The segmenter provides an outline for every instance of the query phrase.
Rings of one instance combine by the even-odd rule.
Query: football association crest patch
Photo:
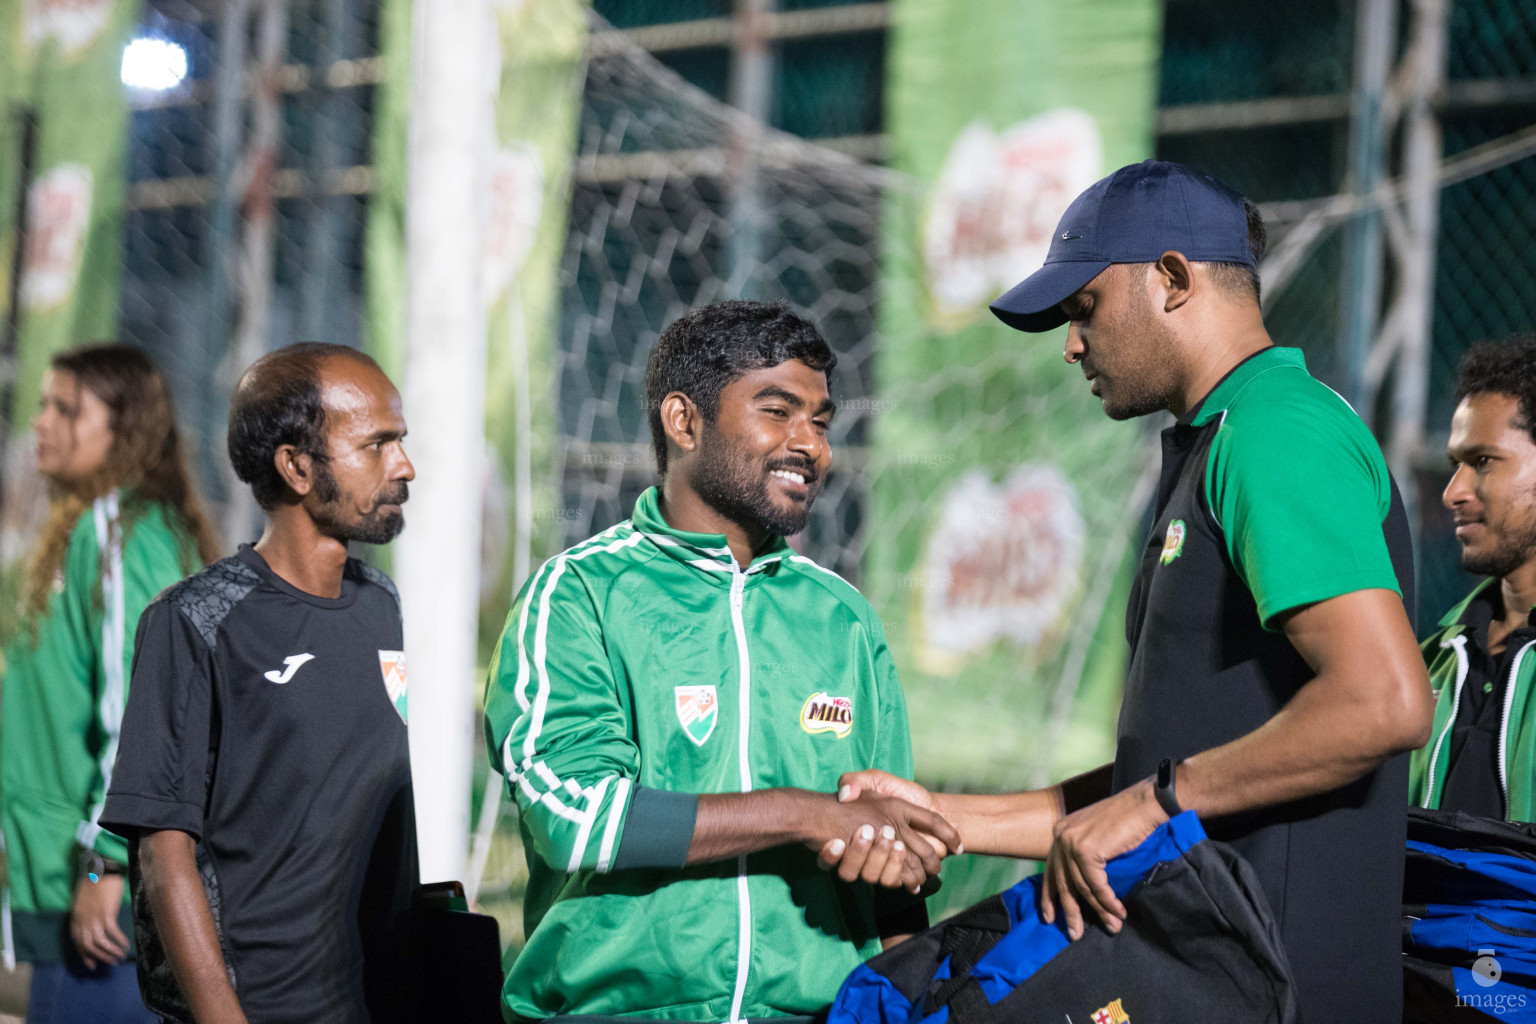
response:
[[[380,650],[378,652],[382,677],[389,699],[404,723],[408,721],[407,706],[407,683],[405,653],[401,651]]]
[[[844,738],[851,732],[853,721],[852,705],[849,698],[832,696],[822,690],[808,697],[802,708],[800,722],[802,729],[811,734],[832,732],[839,738]]]
[[[1182,553],[1186,534],[1186,523],[1180,519],[1173,519],[1169,524],[1163,548],[1159,560],[1160,564],[1167,565],[1178,558]]]
[[[718,703],[715,685],[675,686],[675,703],[678,719],[686,735],[697,746],[702,746],[712,733],[718,720]]]

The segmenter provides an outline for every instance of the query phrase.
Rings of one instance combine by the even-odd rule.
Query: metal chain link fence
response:
[[[663,327],[702,304],[738,297],[786,301],[818,324],[840,358],[835,385],[839,411],[831,434],[842,464],[857,467],[876,405],[872,390],[881,197],[893,176],[781,133],[764,130],[676,77],[649,57],[605,33],[590,62],[576,159],[568,244],[562,274],[560,409],[563,493],[573,513],[565,522],[565,541],[570,544],[627,516],[633,501],[655,476],[642,386],[647,355]],[[827,566],[856,577],[862,550],[863,496],[857,468],[828,479],[829,490],[816,505],[803,545]]]
[[[380,79],[375,0],[230,0],[226,4],[151,3],[139,35],[168,40],[187,51],[190,73],[184,83],[158,94],[133,92],[120,337],[148,349],[172,382],[180,413],[198,451],[198,468],[210,500],[227,506],[227,541],[248,540],[256,522],[226,474],[222,440],[230,389],[244,364],[287,340],[312,339],[359,345],[362,337],[362,249],[367,195],[372,190],[371,139],[372,88]]]

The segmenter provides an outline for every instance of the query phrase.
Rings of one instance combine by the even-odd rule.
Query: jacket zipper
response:
[[[1450,716],[1439,737],[1436,738],[1432,751],[1425,794],[1422,806],[1427,809],[1433,807],[1437,802],[1436,785],[1436,768],[1442,746],[1454,725],[1459,709],[1459,705],[1463,687],[1469,670],[1469,661],[1465,649],[1468,638],[1464,635],[1450,638],[1441,642],[1442,649],[1454,649],[1457,662],[1457,672]],[[1502,737],[1501,739],[1501,765],[1502,763]]]
[[[744,794],[753,790],[749,755],[751,675],[749,654],[743,616],[744,589],[747,576],[733,560],[730,596],[730,607],[738,654],[739,676],[739,756],[740,790]],[[746,854],[738,855],[738,872],[737,881],[739,924],[737,970],[729,1021],[733,1024],[740,1022],[751,958],[752,922]]]
[[[1516,680],[1521,662],[1532,647],[1536,645],[1536,641],[1529,641],[1521,648],[1512,662],[1506,688],[1501,716],[1498,750],[1498,769],[1501,788],[1504,798],[1507,818],[1508,812],[1507,747],[1509,722],[1516,690]]]

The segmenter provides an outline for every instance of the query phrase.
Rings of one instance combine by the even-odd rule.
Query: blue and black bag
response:
[[[1032,877],[918,935],[856,969],[843,984],[826,1024],[1122,1024],[1188,1024],[1195,1021],[1220,1021],[1224,1024],[1296,1024],[1297,1004],[1284,949],[1261,888],[1249,865],[1227,846],[1207,838],[1194,812],[1186,812],[1157,829],[1144,843],[1107,865],[1110,884],[1129,912],[1126,924],[1118,936],[1092,926],[1078,942],[1070,942],[1062,924],[1044,925],[1036,913],[1039,876]]]
[[[1409,813],[1403,913],[1405,1020],[1408,1024],[1446,1024],[1465,1021],[1516,1020],[1536,1021],[1536,825],[1485,818],[1459,812],[1413,809]]]

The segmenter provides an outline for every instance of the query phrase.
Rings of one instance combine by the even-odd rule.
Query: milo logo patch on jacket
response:
[[[824,691],[819,691],[810,696],[803,705],[800,718],[801,727],[809,734],[832,732],[839,738],[844,738],[851,732],[853,721],[851,698],[830,695]]]

